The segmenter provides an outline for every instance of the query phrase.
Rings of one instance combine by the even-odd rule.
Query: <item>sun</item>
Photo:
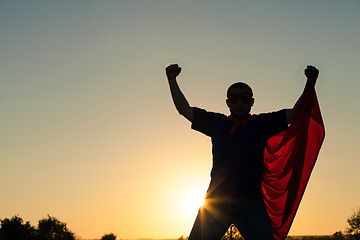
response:
[[[187,190],[182,197],[182,212],[188,217],[192,217],[196,216],[199,209],[204,203],[204,198],[205,194],[203,189],[199,188],[193,188],[188,190]]]

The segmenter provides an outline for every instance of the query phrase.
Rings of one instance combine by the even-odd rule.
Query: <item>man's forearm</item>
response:
[[[171,94],[174,104],[176,108],[179,113],[180,114],[184,116],[189,120],[191,121],[192,120],[192,116],[193,115],[189,116],[189,112],[191,109],[191,108],[188,102],[177,83],[176,78],[168,78],[169,85]]]
[[[307,77],[307,81],[305,87],[306,88],[314,88],[318,77],[319,71],[316,67],[309,65],[305,70],[304,72],[306,77]],[[300,97],[292,109],[287,109],[286,114],[286,120],[289,125],[295,113],[299,103],[301,96]],[[309,107],[311,106],[306,106]]]

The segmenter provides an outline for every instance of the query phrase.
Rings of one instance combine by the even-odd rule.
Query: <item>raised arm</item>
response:
[[[306,77],[308,82],[309,80],[313,87],[314,86],[315,86],[317,78],[318,78],[319,71],[316,67],[309,65],[304,71]],[[286,112],[286,119],[288,124],[291,122],[292,118],[293,117],[295,112],[300,98],[299,98],[296,103],[292,109],[287,109]]]
[[[180,68],[177,64],[171,64],[173,65],[169,65],[166,69],[166,73],[168,80],[169,85],[172,98],[175,106],[178,112],[191,122],[192,122],[193,118],[193,109],[189,104],[187,100],[180,89],[177,82],[176,77],[180,74],[181,70],[181,66]]]

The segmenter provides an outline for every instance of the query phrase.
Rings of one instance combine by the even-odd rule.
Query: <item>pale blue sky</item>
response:
[[[179,83],[191,105],[228,114],[225,102],[225,91],[232,82],[244,81],[253,87],[256,99],[253,113],[265,112],[291,107],[301,94],[305,81],[303,70],[310,63],[320,68],[320,76],[316,87],[326,129],[326,138],[290,234],[331,234],[346,227],[346,219],[360,204],[360,194],[358,190],[360,164],[358,143],[360,115],[358,109],[360,81],[358,72],[360,65],[360,1],[311,1],[167,1],[163,0],[145,1],[9,1],[0,1],[0,189],[0,219],[18,214],[35,225],[39,219],[49,214],[67,223],[70,229],[84,238],[99,238],[105,233],[114,232],[121,238],[175,238],[189,233],[196,213],[184,216],[181,206],[181,196],[185,196],[190,188],[206,190],[211,166],[211,148],[209,138],[190,130],[190,124],[178,114],[172,104],[164,72],[166,64],[179,63],[183,68]]]

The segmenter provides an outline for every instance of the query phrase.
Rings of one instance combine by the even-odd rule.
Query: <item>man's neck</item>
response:
[[[248,118],[250,114],[249,112],[248,114],[239,116],[240,115],[236,115],[230,114],[237,119],[237,120],[242,121]]]

